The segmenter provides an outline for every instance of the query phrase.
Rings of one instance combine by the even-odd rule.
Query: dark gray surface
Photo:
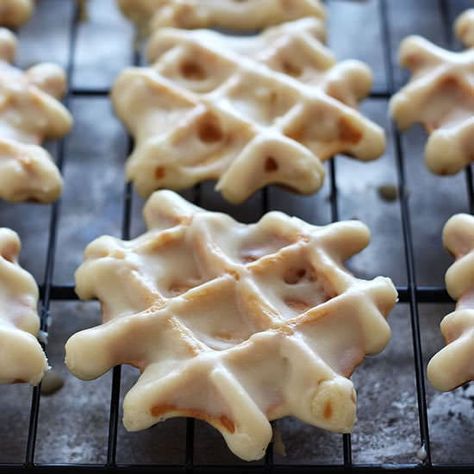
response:
[[[123,163],[126,155],[127,139],[107,100],[99,98],[75,98],[71,104],[76,123],[66,146],[65,191],[62,203],[54,279],[55,284],[72,284],[74,270],[80,262],[85,245],[103,232],[120,236],[123,186]],[[393,338],[387,350],[358,369],[354,377],[359,399],[359,420],[352,438],[355,462],[416,462],[419,439],[413,359],[408,306],[400,304],[390,317]],[[64,343],[73,332],[99,323],[98,305],[94,303],[53,303],[48,353],[52,366],[65,377],[65,387],[57,393],[41,401],[36,460],[43,462],[105,462],[111,375],[107,375],[94,382],[81,382],[69,374],[64,366]],[[397,285],[406,284],[399,202],[383,202],[377,191],[381,185],[396,184],[397,180],[391,137],[385,157],[376,162],[366,164],[340,157],[336,164],[341,218],[360,218],[372,229],[372,242],[369,248],[352,260],[350,266],[359,276],[368,277],[383,274],[392,277]],[[431,175],[423,164],[424,132],[415,127],[404,135],[403,144],[405,154],[416,256],[418,284],[441,285],[450,259],[442,248],[440,235],[443,224],[451,214],[467,210],[464,176],[442,178]],[[91,1],[90,18],[80,29],[73,82],[79,88],[109,87],[120,70],[130,62],[132,29],[116,10],[113,0]],[[339,0],[330,3],[330,44],[340,58],[354,57],[367,61],[374,70],[376,90],[386,88],[382,43],[377,1],[353,2]],[[474,462],[472,443],[474,437],[473,388],[460,389],[450,394],[437,393],[428,386],[430,424],[434,462]],[[41,0],[35,18],[21,30],[20,65],[48,60],[66,64],[68,28],[72,2],[68,0]],[[185,425],[184,420],[172,420],[140,433],[128,433],[120,426],[118,442],[118,461],[130,463],[181,463],[184,459]],[[1,202],[0,207],[0,225],[12,227],[20,233],[24,246],[21,262],[41,282],[43,277],[50,207],[29,204],[15,205]],[[342,461],[342,437],[310,427],[291,419],[278,421],[277,426],[286,447],[286,458],[276,453],[275,461],[283,463],[338,463]],[[0,386],[0,461],[21,461],[24,456],[31,392],[28,386]],[[389,11],[393,30],[392,51],[395,59],[400,40],[406,35],[417,32],[443,45],[444,37],[437,0],[389,0]],[[327,182],[320,193],[311,197],[300,197],[276,188],[269,189],[270,206],[318,224],[330,222],[329,187]],[[236,462],[217,433],[202,423],[196,423],[195,459],[196,463],[219,463]],[[213,192],[211,183],[202,186],[202,205],[208,209],[224,211],[245,222],[255,221],[262,214],[262,195],[258,194],[241,206],[231,206]],[[452,305],[420,305],[424,357],[426,362],[442,345],[438,326],[442,316],[452,309]],[[376,122],[388,128],[387,105],[382,99],[364,102],[363,110]],[[132,231],[134,236],[142,231],[141,209],[143,202],[134,196]],[[138,375],[134,369],[123,368],[122,396]],[[472,3],[468,0],[451,0],[450,5],[453,16]],[[397,83],[406,77],[397,67]]]

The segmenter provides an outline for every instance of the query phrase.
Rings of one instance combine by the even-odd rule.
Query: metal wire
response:
[[[121,375],[121,367],[117,366],[113,368],[110,408],[109,415],[108,446],[107,449],[107,467],[110,468],[116,466],[117,436],[118,432],[120,395]],[[121,233],[123,240],[130,240],[131,222],[132,198],[133,196],[131,184],[127,183],[124,190],[123,203],[122,228]],[[137,67],[140,63],[140,53],[135,47],[133,53],[132,64]],[[134,144],[129,136],[127,151],[127,156],[129,155]]]
[[[269,447],[263,464],[245,466],[245,472],[305,472],[332,473],[345,472],[374,473],[394,469],[398,471],[445,472],[472,472],[474,465],[432,465],[421,340],[418,307],[418,303],[446,303],[452,301],[443,287],[417,287],[409,205],[407,200],[404,158],[400,135],[392,123],[391,127],[397,171],[400,210],[403,234],[404,252],[407,271],[407,286],[397,287],[400,302],[409,304],[413,346],[420,435],[420,444],[426,451],[425,464],[380,464],[364,465],[352,463],[351,435],[343,435],[342,463],[338,465],[279,465],[274,463],[272,443]],[[0,473],[11,473],[28,471],[41,473],[46,472],[76,473],[81,472],[121,472],[140,473],[163,472],[242,472],[242,466],[237,465],[217,466],[197,466],[194,462],[194,446],[195,424],[194,419],[188,419],[186,424],[185,457],[182,465],[175,466],[145,465],[118,465],[116,461],[121,377],[120,366],[114,368],[111,389],[107,458],[106,465],[63,464],[59,465],[39,464],[34,461],[40,403],[39,386],[33,390],[25,459],[23,464],[0,464]],[[41,329],[47,333],[50,302],[54,300],[77,300],[73,286],[53,285],[56,242],[60,216],[60,201],[51,206],[47,256],[43,283],[40,287],[41,309]],[[370,99],[387,101],[395,90],[394,69],[391,58],[391,35],[387,0],[378,0],[379,4],[388,90],[380,90],[372,92]],[[339,221],[337,174],[336,159],[331,159],[329,165],[331,221]],[[76,5],[71,21],[67,70],[69,82],[73,76],[75,50],[79,20],[79,9]],[[122,239],[130,239],[132,192],[130,184],[124,188],[122,226]],[[71,82],[65,101],[67,105],[72,97],[107,97],[110,90],[101,88],[94,89],[72,88]],[[449,11],[446,0],[438,0],[438,5],[445,30],[447,44],[453,42],[450,27]],[[471,167],[467,167],[465,174],[469,212],[474,213],[473,175]],[[59,143],[57,158],[58,167],[62,169],[66,161],[65,146],[66,138]],[[268,189],[261,192],[263,213],[270,209]],[[193,201],[199,205],[201,198],[201,185],[196,185]],[[133,65],[140,64],[139,52],[134,52]]]
[[[410,210],[407,197],[404,158],[400,134],[392,120],[391,125],[391,131],[394,138],[394,145],[398,182],[398,187],[403,236],[408,287],[410,314],[416,381],[418,412],[420,431],[421,447],[426,451],[425,465],[431,466],[431,452],[424,372],[424,368],[419,317],[414,253],[411,225]],[[393,94],[396,90],[394,80],[394,68],[391,58],[391,33],[386,0],[379,0],[385,62],[389,92]]]
[[[54,271],[56,246],[60,213],[60,207],[61,201],[57,200],[51,207],[47,252],[42,291],[40,317],[40,329],[47,335],[48,329],[49,312],[52,293],[53,277]],[[33,466],[40,406],[40,385],[33,388],[32,395],[32,400],[26,448],[25,462],[25,466]],[[74,61],[79,19],[79,5],[75,3],[69,32],[68,49],[68,57],[66,71],[68,83],[68,91],[64,100],[65,105],[68,106],[70,102],[70,90],[72,86],[72,80],[74,69]],[[57,165],[60,171],[62,171],[66,160],[65,147],[66,139],[59,141],[57,159]]]
[[[336,163],[336,158],[332,158],[329,162],[330,195],[331,221],[335,222],[339,221],[338,192],[337,180]],[[350,434],[343,434],[343,460],[345,468],[350,468],[352,464],[352,449],[351,438]]]

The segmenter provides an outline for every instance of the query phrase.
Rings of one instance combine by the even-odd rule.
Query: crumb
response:
[[[388,202],[393,202],[397,200],[398,198],[398,190],[396,186],[392,184],[383,184],[385,185],[380,185],[377,189],[380,198],[385,201]]]
[[[54,370],[49,370],[43,378],[40,389],[41,395],[47,396],[52,395],[60,390],[64,385],[64,380],[62,376],[58,372]]]
[[[424,462],[426,460],[427,456],[426,450],[423,444],[418,450],[416,454],[416,457],[422,462]]]

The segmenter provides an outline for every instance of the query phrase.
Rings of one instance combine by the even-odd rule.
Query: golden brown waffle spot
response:
[[[210,416],[202,410],[189,408],[183,409],[171,404],[155,405],[151,408],[150,412],[153,417],[160,417],[170,412],[179,412],[183,416],[190,417],[205,421],[213,425],[219,425],[221,426],[230,433],[235,433],[235,425],[231,419],[224,415],[217,417]]]
[[[229,268],[225,270],[234,280],[239,281],[240,279],[240,275],[238,271],[234,269]]]
[[[281,67],[282,71],[283,71],[287,74],[293,77],[298,77],[302,75],[303,71],[301,67],[289,61],[283,61]]]
[[[164,166],[156,166],[154,174],[156,179],[159,180],[163,179],[166,175],[166,170]]]
[[[323,412],[323,417],[327,420],[329,420],[333,415],[333,407],[331,402],[329,401],[327,402],[326,403]]]
[[[443,77],[440,83],[441,87],[445,89],[451,89],[455,90],[459,87],[460,83],[459,79],[454,76],[448,75]]]
[[[292,139],[298,142],[302,142],[305,136],[305,128],[306,127],[302,126],[300,127],[296,127],[285,132],[285,134],[287,137]]]
[[[182,63],[180,67],[180,71],[183,77],[189,80],[201,81],[205,79],[207,75],[205,70],[199,63],[189,60]]]
[[[155,417],[159,417],[168,412],[175,411],[176,409],[177,408],[173,405],[169,404],[164,404],[160,405],[157,405],[152,407],[150,410],[151,415]]]
[[[305,302],[301,300],[295,299],[289,299],[289,298],[284,300],[285,304],[290,308],[299,312],[303,312],[307,310],[310,306]]]
[[[189,290],[192,286],[181,283],[174,283],[169,286],[168,290],[171,294],[178,295],[182,294]]]
[[[353,121],[344,116],[342,116],[339,120],[338,126],[339,130],[339,136],[342,141],[353,144],[357,144],[363,137],[362,133],[360,129],[354,125]]]
[[[278,171],[279,167],[278,163],[277,162],[274,158],[270,156],[271,157],[267,157],[265,161],[265,171],[270,173]]]
[[[214,143],[223,140],[223,132],[220,125],[217,117],[211,113],[206,113],[200,120],[198,127],[198,135],[201,140],[205,143]]]
[[[289,284],[293,285],[299,283],[307,274],[306,269],[302,268],[297,269],[293,268],[290,268],[285,274],[283,278],[286,283]]]
[[[16,256],[18,255],[19,249],[17,245],[12,243],[13,244],[5,245],[2,249],[2,250],[1,254],[4,259],[12,263],[15,262]]]

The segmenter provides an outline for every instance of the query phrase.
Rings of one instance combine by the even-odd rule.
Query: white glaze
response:
[[[451,52],[443,49],[418,36],[407,37],[402,43],[400,49],[400,63],[413,73],[411,81],[392,98],[390,106],[392,115],[401,129],[405,129],[418,122],[423,124],[430,135],[425,152],[426,163],[433,172],[439,174],[454,174],[460,171],[474,159],[474,10],[468,10],[456,22],[456,33],[468,48],[462,52]]]
[[[12,201],[34,200],[47,203],[58,199],[62,189],[62,179],[48,152],[39,146],[43,140],[59,138],[66,134],[72,126],[72,119],[69,113],[58,100],[64,94],[66,85],[64,71],[54,64],[44,63],[33,66],[25,72],[8,63],[15,57],[16,40],[12,33],[2,28],[0,32],[0,197]]]
[[[117,0],[123,13],[138,25],[139,29],[146,33],[161,27],[168,26],[183,28],[197,28],[214,27],[227,28],[235,30],[253,30],[304,17],[310,17],[325,18],[325,12],[319,0],[256,0],[240,2],[233,0]]]
[[[375,159],[383,153],[385,142],[383,130],[365,118],[352,107],[371,90],[371,73],[366,66],[356,61],[349,61],[337,64],[329,51],[320,43],[321,25],[316,19],[305,19],[273,28],[253,39],[227,37],[213,32],[164,29],[157,31],[150,41],[149,56],[153,64],[146,68],[129,68],[121,74],[113,88],[112,99],[117,113],[135,138],[135,148],[127,163],[127,175],[141,195],[146,197],[157,188],[184,189],[204,180],[217,179],[217,188],[227,200],[235,203],[242,202],[258,189],[270,183],[284,185],[304,194],[316,192],[322,184],[324,171],[321,161],[342,152],[363,160]],[[288,72],[301,71],[301,77],[292,77]]]
[[[19,266],[17,259],[20,251],[20,241],[17,234],[10,229],[0,228],[0,383],[28,382],[34,385],[38,384],[48,368],[46,357],[36,337],[39,327],[39,318],[37,312],[38,288],[32,276]]]
[[[141,430],[169,417],[189,415],[206,420],[220,431],[235,454],[246,460],[261,458],[271,438],[270,420],[289,415],[331,431],[350,432],[355,421],[356,395],[348,376],[367,354],[375,354],[384,348],[391,335],[385,318],[395,303],[397,294],[390,280],[382,277],[369,281],[357,279],[345,269],[342,262],[368,245],[369,231],[361,222],[351,221],[316,227],[278,212],[269,212],[257,224],[244,225],[223,214],[207,212],[189,203],[171,191],[158,191],[148,200],[144,212],[149,231],[134,240],[124,241],[108,236],[101,237],[87,247],[84,262],[76,272],[76,291],[82,299],[98,298],[102,304],[104,324],[73,335],[66,344],[66,364],[75,375],[85,380],[97,378],[116,364],[125,363],[139,367],[143,374],[124,399],[124,425],[129,430]]]
[[[448,345],[432,358],[428,366],[428,377],[433,386],[439,390],[448,391],[474,379],[474,217],[466,214],[458,214],[449,219],[443,230],[443,242],[448,251],[455,257],[456,261],[448,270],[446,274],[446,287],[451,297],[457,301],[455,311],[447,315],[441,323],[441,331]]]

